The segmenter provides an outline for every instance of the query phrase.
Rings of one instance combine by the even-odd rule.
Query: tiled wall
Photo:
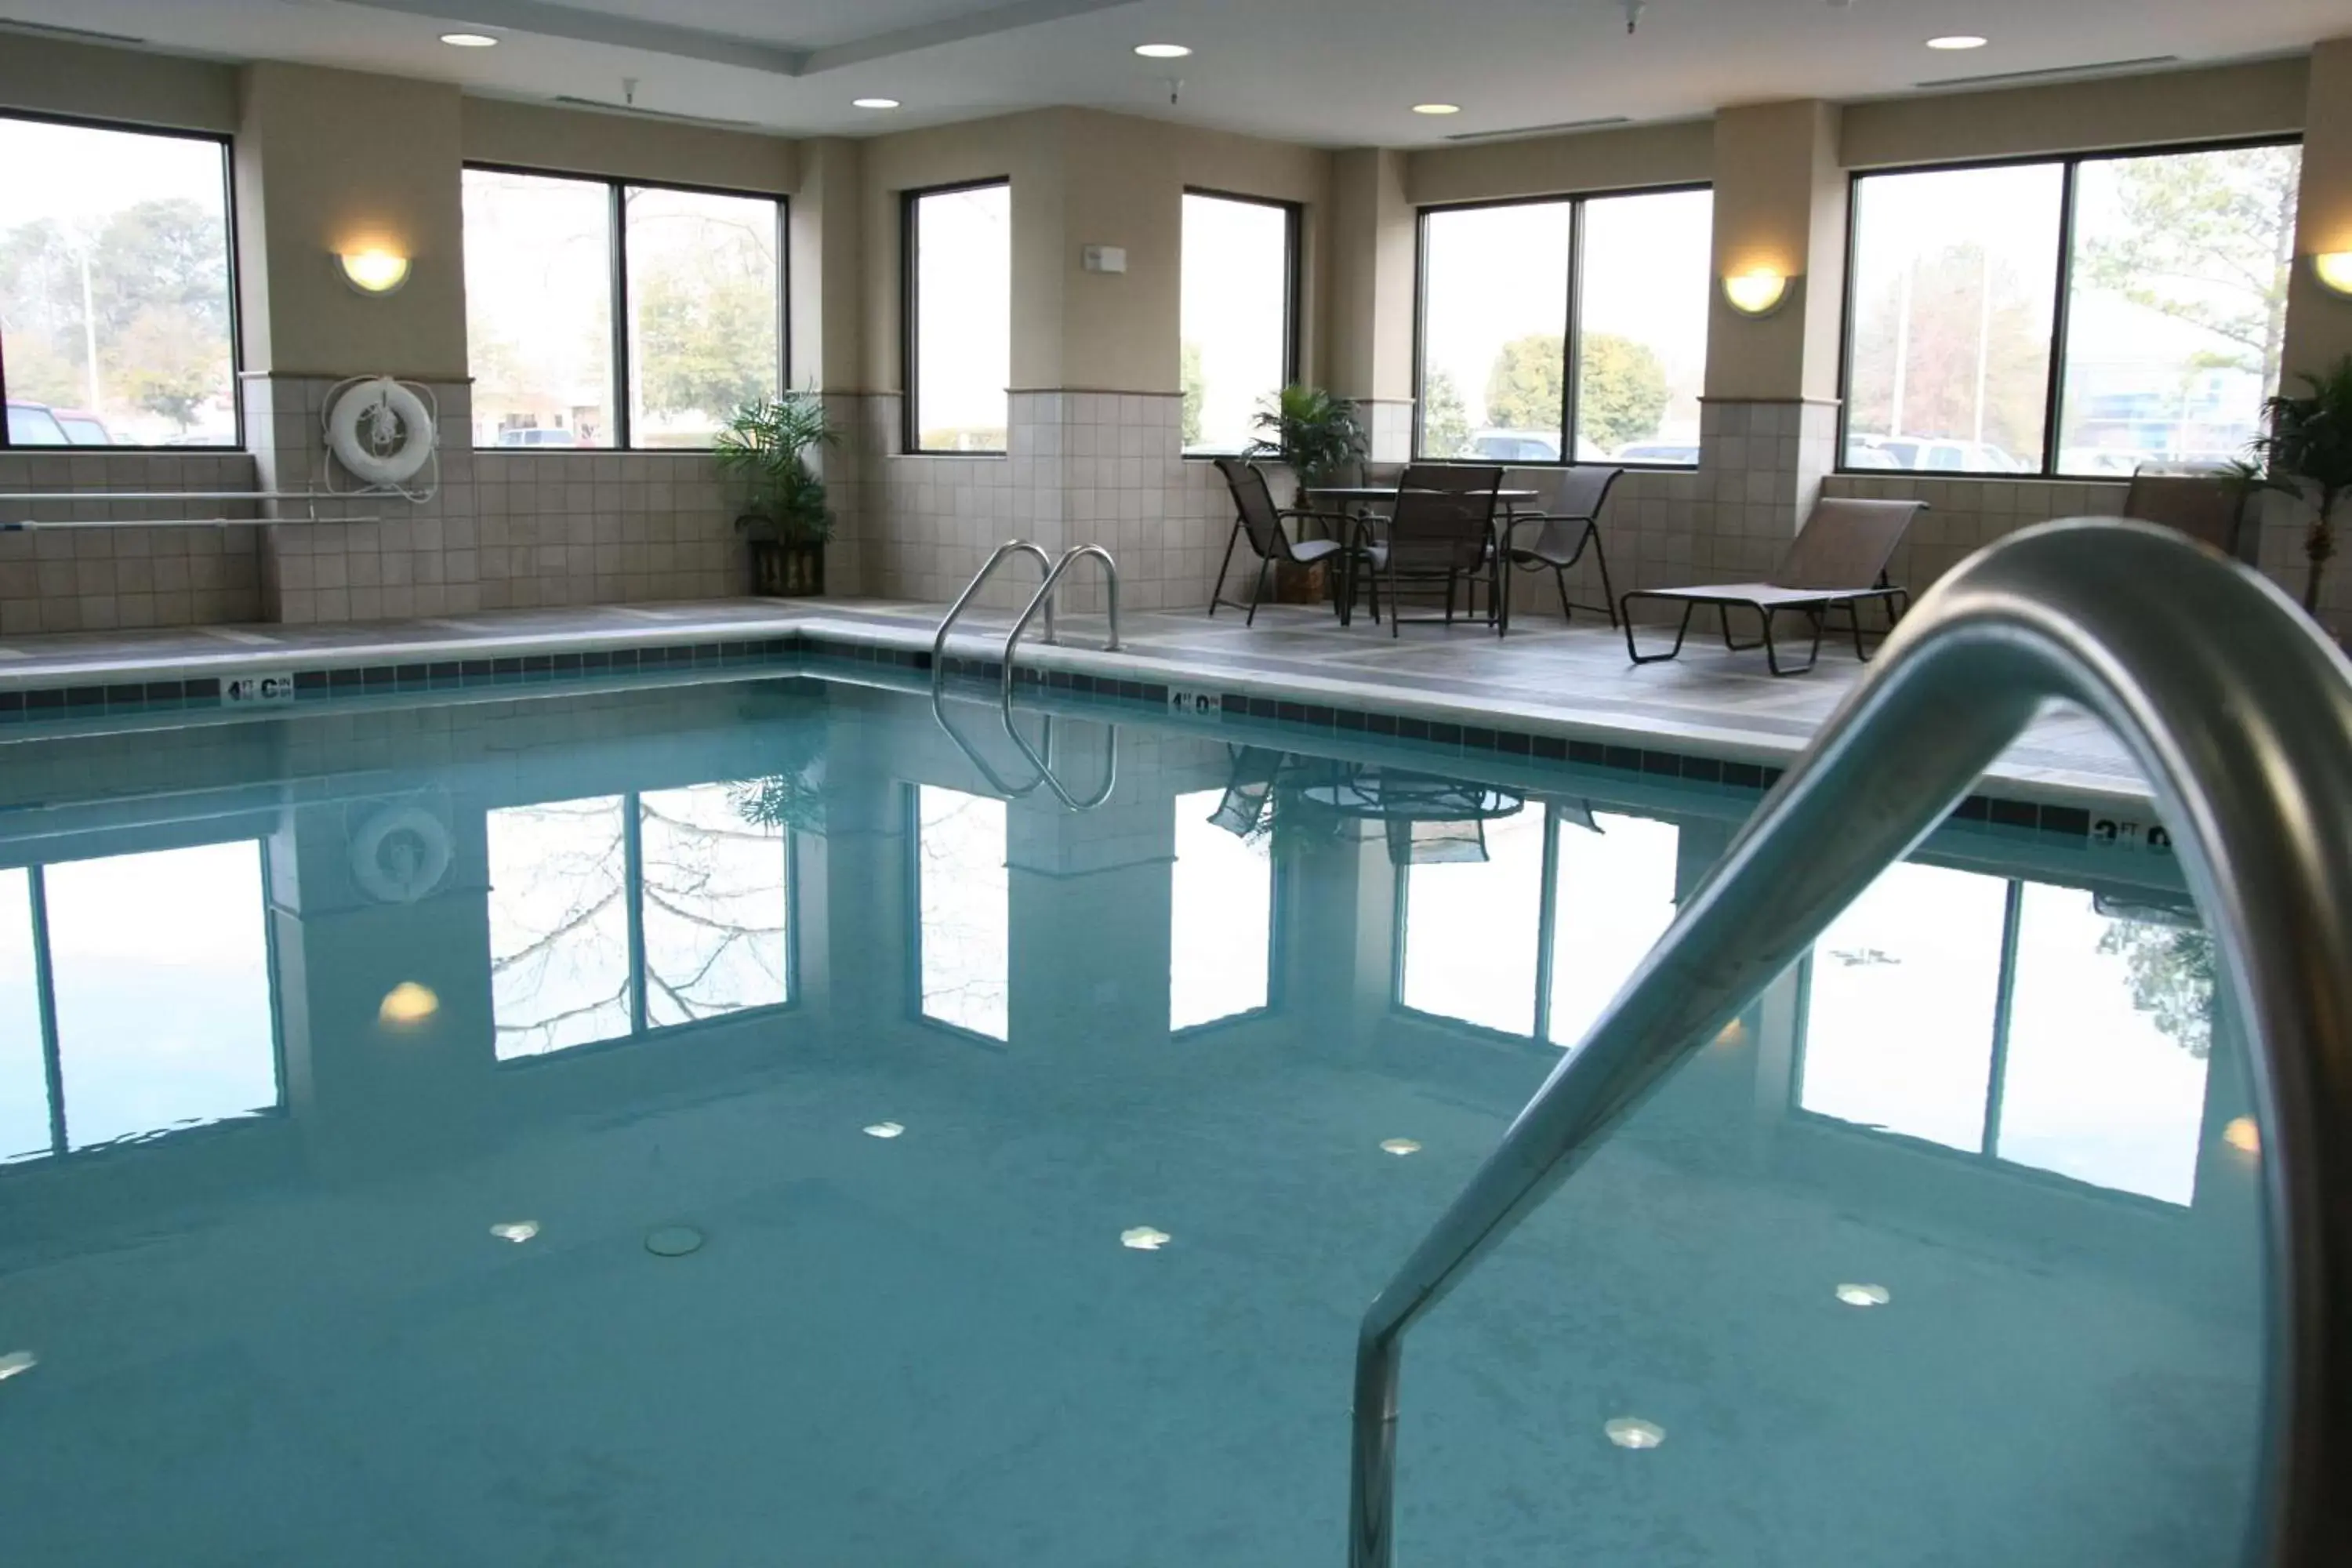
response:
[[[256,619],[259,613],[256,528],[233,525],[0,531],[0,635],[216,624]],[[249,490],[256,486],[256,464],[247,453],[67,453],[0,455],[0,492],[72,491]],[[0,501],[0,521],[98,521],[254,516],[249,501]]]
[[[424,502],[376,496],[325,505],[321,516],[376,515],[375,522],[280,522],[268,529],[262,546],[262,616],[291,624],[454,614],[487,609],[730,596],[747,589],[744,547],[732,528],[733,507],[708,453],[473,450],[469,387],[464,384],[434,384],[440,433],[438,490]],[[302,490],[324,483],[327,472],[319,420],[332,383],[321,378],[256,378],[247,384],[247,419],[265,487]],[[280,502],[278,517],[302,510],[300,502]]]

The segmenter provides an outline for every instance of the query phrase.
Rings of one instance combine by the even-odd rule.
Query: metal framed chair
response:
[[[1554,576],[1565,623],[1572,620],[1573,608],[1601,609],[1614,628],[1619,623],[1619,614],[1597,520],[1623,469],[1616,467],[1578,465],[1562,471],[1558,496],[1546,511],[1516,513],[1507,521],[1503,549],[1507,565],[1524,571],[1549,570]],[[1594,561],[1604,597],[1601,605],[1572,605],[1565,583],[1565,573],[1579,563],[1589,549]],[[1534,537],[1523,544],[1519,542],[1522,529],[1535,528]]]
[[[1403,585],[1443,586],[1445,597],[1444,616],[1415,617],[1420,623],[1453,625],[1456,585],[1465,587],[1465,616],[1473,613],[1473,600],[1466,589],[1485,574],[1491,592],[1499,595],[1501,560],[1495,547],[1494,517],[1503,473],[1501,467],[1414,463],[1404,469],[1391,512],[1384,524],[1360,523],[1356,562],[1370,569],[1372,610],[1377,622],[1381,587],[1388,591],[1391,636],[1400,635],[1399,592]],[[1352,600],[1352,587],[1342,591]]]
[[[1237,514],[1208,611],[1212,616],[1220,605],[1246,609],[1245,625],[1251,625],[1276,562],[1303,566],[1329,562],[1334,569],[1333,596],[1341,625],[1349,623],[1353,598],[1349,590],[1350,521],[1341,514],[1277,506],[1264,473],[1256,465],[1240,457],[1219,457],[1213,460],[1228,484]],[[1246,605],[1223,596],[1235,547],[1245,534],[1260,559],[1254,591]],[[1330,531],[1330,538],[1294,541],[1286,525],[1294,520],[1310,520]]]
[[[1636,665],[1672,659],[1681,652],[1693,614],[1701,605],[1716,606],[1726,648],[1737,652],[1763,647],[1772,675],[1803,674],[1816,663],[1830,611],[1843,607],[1849,617],[1857,659],[1868,659],[1858,607],[1872,600],[1885,606],[1891,625],[1908,603],[1908,590],[1888,582],[1887,564],[1913,519],[1927,504],[1916,500],[1830,498],[1820,501],[1783,560],[1766,581],[1633,591],[1622,595],[1623,626],[1630,658]],[[1664,653],[1641,654],[1635,643],[1631,605],[1638,598],[1681,602],[1685,608],[1673,647]],[[1772,630],[1774,615],[1784,610],[1807,614],[1812,627],[1811,649],[1804,666],[1784,669],[1780,661]],[[1732,637],[1727,610],[1736,606],[1756,610],[1762,623],[1761,640],[1741,643]]]
[[[2132,476],[2122,510],[2125,518],[2150,522],[2183,532],[2231,557],[2242,559],[2248,490],[2229,470],[2142,464]]]

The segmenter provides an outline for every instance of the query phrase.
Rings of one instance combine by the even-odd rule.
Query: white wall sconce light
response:
[[[1727,303],[1742,315],[1759,319],[1771,315],[1784,304],[1788,297],[1790,279],[1785,274],[1769,268],[1759,268],[1724,276],[1722,281],[1723,293]]]
[[[2352,297],[2352,250],[2313,254],[2310,258],[2313,274],[2325,288],[2336,295]]]
[[[411,270],[411,258],[382,248],[367,248],[339,254],[338,260],[344,279],[353,289],[364,295],[381,297],[395,293],[407,282]]]

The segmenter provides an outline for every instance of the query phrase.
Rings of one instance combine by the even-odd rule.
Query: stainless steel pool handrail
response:
[[[2271,1296],[2263,1487],[2245,1560],[2302,1566],[2352,1562],[2352,1490],[2338,1477],[2352,1457],[2352,666],[2267,581],[2170,532],[2143,525],[2082,520],[2031,528],[1969,559],[1923,596],[1886,644],[1879,660],[1759,809],[1581,1044],[1556,1068],[1477,1173],[1365,1313],[1357,1352],[1351,1436],[1350,1568],[1386,1568],[1392,1563],[1397,1397],[1402,1334],[1580,1163],[1665,1076],[1801,955],[1842,909],[1928,833],[2049,699],[2079,702],[2118,733],[2151,784],[2244,1021],[2260,1125]]]
[[[1047,635],[1042,640],[1052,643],[1054,603],[1063,575],[1081,559],[1097,559],[1102,563],[1107,591],[1108,635],[1102,652],[1120,651],[1119,577],[1115,559],[1104,546],[1090,543],[1069,548],[1049,570],[1040,586],[1017,617],[1004,641],[1000,665],[1003,703],[1009,715],[1014,682],[1015,655],[1020,640],[1042,607],[1047,618]]]
[[[944,679],[944,652],[951,629],[1003,562],[1013,554],[1027,554],[1039,563],[1042,581],[1050,584],[1055,573],[1055,562],[1041,546],[1025,540],[1014,539],[999,545],[979,569],[942,618],[937,628],[931,652],[931,672],[935,692]],[[1049,595],[1044,598],[1045,630],[1041,640],[1051,645],[1057,640],[1053,603]]]
[[[1101,784],[1094,795],[1083,800],[1074,797],[1060,780],[1055,761],[1054,714],[1040,714],[1042,757],[1021,733],[1009,708],[998,709],[1006,734],[1037,775],[1018,788],[1006,782],[977,745],[966,737],[947,716],[945,689],[935,684],[932,694],[934,720],[999,795],[1009,801],[1024,798],[1042,787],[1050,791],[1069,811],[1084,813],[1106,805],[1117,784],[1118,726],[1105,723],[1105,757]]]

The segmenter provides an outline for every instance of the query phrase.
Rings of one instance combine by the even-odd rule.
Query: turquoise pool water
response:
[[[957,705],[983,771],[911,695],[851,682],[786,679],[322,705],[292,716],[0,745],[0,1559],[13,1564],[1280,1565],[1343,1562],[1350,1358],[1360,1313],[1753,808],[1754,793],[1644,774],[1097,706],[1056,720],[1055,764],[1095,810],[988,785],[1029,775],[986,705]],[[2172,861],[2133,823],[2116,840],[1954,827],[1889,875],[1414,1334],[1404,1379],[1399,1560],[1413,1564],[2210,1564],[2236,1559],[2256,1479],[2263,1342],[2257,1151],[2239,1049]]]

